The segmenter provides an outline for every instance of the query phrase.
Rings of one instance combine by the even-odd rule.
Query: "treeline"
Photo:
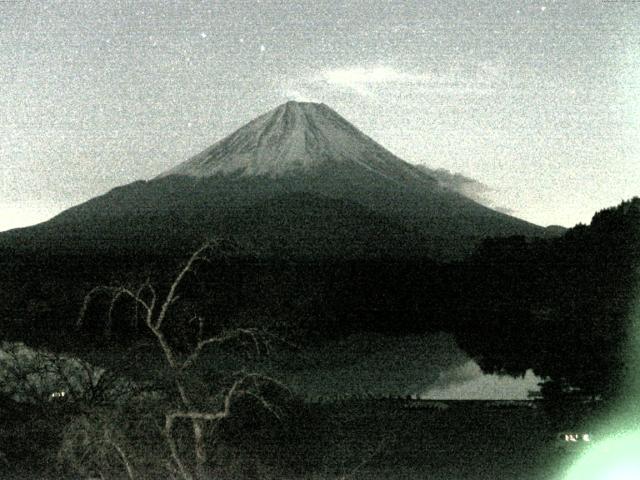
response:
[[[296,342],[314,341],[319,336],[328,339],[362,331],[374,331],[393,334],[420,333],[426,329],[441,330],[445,325],[439,319],[446,304],[448,268],[427,259],[331,259],[311,261],[256,258],[249,255],[226,256],[221,254],[201,264],[188,276],[180,293],[180,301],[171,312],[188,320],[197,314],[218,325],[259,325]],[[72,332],[85,295],[96,285],[122,285],[135,289],[148,280],[161,294],[168,289],[172,277],[188,255],[161,256],[140,253],[136,255],[103,255],[97,254],[12,257],[3,268],[0,304],[3,331],[16,339],[33,341]],[[119,332],[129,337],[135,308],[124,298],[118,301],[113,312],[115,335]],[[87,331],[95,324],[96,333],[101,333],[105,314],[109,309],[109,297],[94,300],[88,313]]]
[[[528,368],[533,368],[536,374],[553,379],[543,389],[547,396],[566,394],[578,388],[581,395],[615,397],[632,365],[628,364],[630,342],[639,323],[634,323],[632,307],[640,286],[640,198],[635,198],[620,205],[596,213],[589,226],[577,225],[558,239],[529,241],[521,237],[486,240],[473,256],[466,261],[465,289],[467,296],[456,331],[461,347],[478,359],[482,367],[488,371],[521,374]]]
[[[437,263],[427,258],[339,258],[315,260],[258,257],[251,250],[228,243],[190,273],[179,293],[181,299],[172,314],[187,321],[197,315],[207,319],[211,329],[241,325],[259,326],[300,345],[369,330],[394,335],[440,331],[453,332],[462,348],[475,358],[486,371],[519,375],[532,367],[538,375],[554,379],[545,386],[546,395],[560,394],[579,387],[585,395],[614,395],[626,371],[626,343],[631,328],[629,310],[636,290],[640,252],[640,199],[636,198],[595,214],[590,226],[578,225],[556,239],[499,238],[485,240],[473,255],[461,262]],[[95,286],[123,284],[136,288],[148,279],[160,292],[167,289],[179,265],[188,257],[190,245],[184,245],[171,255],[151,249],[142,252],[65,254],[0,252],[2,267],[0,302],[4,334],[37,344],[39,340],[51,343],[53,337],[73,339],[72,331],[85,294]],[[136,309],[123,298],[114,307],[114,334],[123,333],[122,339],[134,339]],[[84,327],[100,335],[109,299],[94,300]]]

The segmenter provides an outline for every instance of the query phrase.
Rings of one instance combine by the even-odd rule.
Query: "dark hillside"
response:
[[[463,348],[477,358],[488,371],[505,371],[522,374],[527,368],[533,367],[538,375],[550,377],[555,381],[546,386],[559,393],[579,387],[585,395],[615,396],[629,367],[626,363],[629,339],[634,327],[631,308],[638,294],[640,259],[640,199],[635,198],[618,206],[597,213],[589,226],[578,225],[557,239],[528,241],[522,237],[487,240],[466,263],[470,272],[465,281],[468,300],[461,314],[462,322],[459,327],[459,340]]]

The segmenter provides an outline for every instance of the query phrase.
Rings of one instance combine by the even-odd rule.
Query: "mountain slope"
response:
[[[161,175],[181,175],[199,178],[221,175],[234,178],[240,185],[246,178],[263,177],[272,179],[274,185],[286,185],[287,190],[312,192],[332,198],[347,199],[394,219],[430,237],[435,255],[455,255],[468,251],[480,239],[487,236],[526,235],[543,235],[544,231],[536,226],[486,207],[445,186],[427,170],[405,162],[361,132],[333,110],[323,104],[288,102],[249,123],[203,152]],[[460,245],[451,245],[452,237]]]
[[[48,222],[26,229],[16,230],[0,235],[0,245],[19,244],[21,249],[37,250],[50,249],[68,254],[112,251],[120,253],[151,252],[184,255],[208,238],[220,236],[230,238],[242,245],[250,246],[252,253],[260,256],[314,259],[333,257],[361,258],[391,256],[398,257],[425,256],[427,239],[399,222],[345,199],[334,199],[301,191],[295,192],[260,181],[229,182],[227,178],[214,178],[197,181],[184,177],[169,177],[160,180],[126,186],[66,211]]]
[[[277,177],[312,174],[320,165],[349,170],[352,175],[358,171],[368,173],[398,184],[409,181],[422,182],[432,186],[436,184],[433,178],[425,175],[413,166],[403,161],[361,132],[330,108],[323,104],[288,102],[250,122],[216,144],[160,176],[179,175],[206,177],[218,174],[239,174],[243,176],[260,176]]]
[[[0,235],[0,244],[27,245],[56,245],[60,248],[141,249],[173,248],[197,243],[207,236],[228,235],[240,239],[253,239],[267,251],[303,256],[429,255],[435,258],[455,258],[470,252],[479,241],[487,236],[524,235],[545,235],[542,228],[487,208],[443,186],[428,173],[402,160],[368,137],[327,106],[320,104],[288,102],[254,120],[201,153],[150,181],[140,181],[116,189],[66,211],[44,224]],[[282,229],[285,222],[292,228]]]

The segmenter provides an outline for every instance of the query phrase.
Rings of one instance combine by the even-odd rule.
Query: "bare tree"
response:
[[[102,409],[94,409],[91,415],[82,415],[72,420],[65,429],[61,447],[58,452],[58,464],[69,466],[76,472],[86,477],[114,478],[120,477],[119,473],[123,470],[129,480],[136,480],[137,474],[134,464],[132,450],[124,430],[118,423],[113,413]]]
[[[164,424],[162,434],[168,448],[171,460],[168,466],[170,471],[183,480],[192,480],[203,478],[207,461],[206,434],[206,425],[218,422],[230,416],[234,402],[242,397],[254,399],[268,411],[277,416],[279,411],[263,394],[263,386],[274,385],[287,389],[275,379],[253,372],[236,372],[227,388],[218,395],[217,402],[208,401],[187,388],[190,370],[198,361],[205,348],[236,340],[248,339],[257,350],[268,345],[266,333],[253,328],[237,328],[223,330],[216,335],[207,335],[205,331],[205,320],[200,316],[192,317],[190,324],[195,325],[195,341],[187,352],[173,346],[166,332],[166,325],[170,309],[179,298],[178,291],[186,276],[195,269],[196,264],[209,260],[205,254],[218,245],[207,242],[194,252],[175,277],[163,299],[149,280],[136,288],[100,286],[93,289],[86,295],[77,323],[77,328],[83,325],[88,306],[95,296],[102,293],[111,295],[105,329],[108,334],[112,330],[114,305],[121,299],[128,298],[135,303],[137,311],[141,311],[144,325],[152,334],[161,351],[176,393],[173,405],[164,412]],[[192,430],[193,458],[191,462],[183,458],[183,449],[176,439],[175,433],[176,423],[186,421]],[[135,471],[119,444],[114,443],[113,436],[108,434],[109,444],[120,456],[130,478],[134,479]]]
[[[21,343],[4,342],[0,346],[0,393],[22,403],[38,404],[58,398],[67,400],[72,399],[78,403],[93,404],[111,400],[115,397],[134,389],[133,384],[119,377],[114,371],[97,368],[83,359],[75,358],[52,352],[32,349]]]

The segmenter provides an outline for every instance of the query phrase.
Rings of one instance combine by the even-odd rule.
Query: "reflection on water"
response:
[[[469,399],[526,400],[530,391],[538,392],[541,379],[528,370],[523,377],[514,378],[509,376],[487,375],[482,372],[479,366],[460,349],[451,335],[443,333],[389,337],[377,334],[358,334],[339,341],[330,342],[278,359],[273,358],[270,367],[262,364],[261,369],[283,380],[296,391],[311,396],[361,395],[384,396],[415,396],[434,399]]]
[[[517,400],[525,400],[530,398],[530,392],[539,392],[540,388],[538,384],[543,380],[537,376],[531,370],[527,370],[523,377],[513,377],[504,375],[484,374],[475,361],[469,360],[464,365],[452,368],[441,373],[437,381],[420,394],[420,398],[432,399],[490,400],[494,399]]]

